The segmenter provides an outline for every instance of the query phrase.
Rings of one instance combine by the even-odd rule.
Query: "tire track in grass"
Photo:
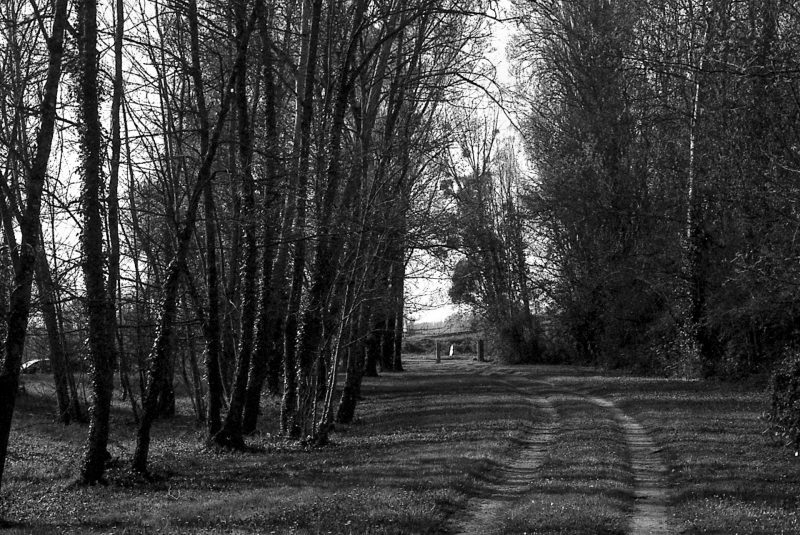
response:
[[[534,487],[537,472],[546,457],[558,427],[558,414],[551,402],[545,396],[533,396],[513,384],[503,380],[499,380],[537,409],[538,414],[544,413],[546,417],[541,423],[526,425],[519,443],[520,451],[519,455],[491,474],[499,481],[486,486],[483,496],[472,499],[468,507],[469,515],[461,520],[453,529],[455,533],[466,535],[488,535],[495,531],[504,512],[515,504]]]
[[[660,454],[660,449],[642,425],[622,410],[611,400],[569,388],[559,388],[560,393],[569,393],[584,399],[609,411],[622,429],[631,458],[631,470],[634,480],[633,498],[634,505],[628,528],[630,535],[667,535],[672,533],[668,523],[668,506],[669,502],[667,477],[668,469]],[[555,385],[545,381],[544,383],[556,390]],[[544,382],[529,377],[531,381],[538,383]],[[518,372],[514,375],[526,376],[525,372]]]
[[[666,476],[667,469],[654,442],[642,425],[617,406],[613,401],[595,396],[588,395],[585,397],[593,403],[610,411],[623,430],[631,457],[631,468],[634,479],[634,507],[629,526],[629,534],[634,535],[665,535],[670,533],[667,514],[668,500]]]
[[[510,470],[508,485],[493,485],[491,497],[475,505],[475,511],[461,526],[460,534],[490,534],[500,514],[534,487],[531,483],[543,461],[548,447],[558,427],[558,414],[548,397],[554,400],[581,399],[606,409],[621,428],[631,457],[631,470],[634,481],[633,496],[634,504],[628,527],[629,535],[667,535],[671,533],[668,523],[668,499],[667,468],[655,443],[643,426],[608,399],[584,393],[571,388],[557,387],[548,381],[536,379],[516,370],[509,371],[497,369],[492,370],[488,366],[475,371],[479,374],[491,377],[523,395],[531,401],[545,405],[548,419],[545,444],[526,448],[517,460],[496,474],[501,477],[506,476],[505,471]],[[522,385],[513,384],[502,378],[511,376],[516,380],[526,380],[527,386],[543,386],[547,391],[540,391],[540,397],[530,397],[522,389]]]

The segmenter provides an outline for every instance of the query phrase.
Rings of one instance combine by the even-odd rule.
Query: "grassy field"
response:
[[[156,477],[153,482],[131,477],[124,468],[133,448],[134,424],[122,401],[114,412],[110,452],[114,458],[107,485],[89,488],[72,486],[86,430],[76,426],[64,428],[52,423],[52,401],[45,381],[31,381],[19,401],[0,506],[0,512],[14,533],[300,533],[380,534],[448,533],[474,510],[477,498],[484,497],[503,466],[518,455],[523,428],[555,418],[528,402],[524,394],[542,389],[542,382],[576,395],[552,400],[556,416],[553,439],[526,494],[503,507],[495,525],[499,533],[560,534],[625,534],[634,505],[629,455],[618,424],[603,408],[580,399],[583,393],[611,400],[648,430],[669,468],[670,527],[674,533],[799,533],[800,463],[792,452],[775,443],[759,418],[765,402],[758,386],[604,376],[593,370],[558,367],[501,367],[464,360],[446,360],[437,366],[429,355],[406,359],[407,372],[367,380],[356,424],[337,427],[331,447],[306,450],[275,436],[277,405],[271,401],[263,417],[261,432],[249,442],[259,451],[252,453],[219,453],[204,449],[187,405],[179,407],[180,416],[157,424],[154,434],[152,464]]]

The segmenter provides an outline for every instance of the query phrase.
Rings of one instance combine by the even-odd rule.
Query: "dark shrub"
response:
[[[435,343],[431,338],[404,337],[402,349],[403,353],[418,354],[431,353],[435,351]]]
[[[800,448],[800,352],[794,350],[782,361],[776,367],[771,378],[770,389],[771,403],[767,418],[775,431],[785,439],[794,448]]]

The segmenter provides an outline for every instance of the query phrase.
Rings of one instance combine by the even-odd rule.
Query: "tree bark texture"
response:
[[[107,449],[110,409],[113,387],[113,337],[109,337],[108,312],[108,292],[103,267],[105,263],[103,243],[103,203],[101,198],[102,132],[99,115],[97,28],[97,0],[82,0],[78,6],[78,19],[80,66],[79,86],[78,90],[81,156],[81,170],[83,175],[82,196],[83,229],[81,239],[83,254],[83,273],[86,292],[86,308],[88,319],[88,347],[91,366],[91,399],[89,432],[79,480],[85,484],[94,484],[102,479],[108,455]]]

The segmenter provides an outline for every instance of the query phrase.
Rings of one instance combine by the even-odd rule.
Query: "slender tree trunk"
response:
[[[122,53],[124,33],[124,5],[123,0],[116,0],[115,7],[114,76],[111,109],[111,152],[107,198],[108,235],[109,247],[108,263],[109,267],[108,280],[108,335],[112,341],[117,339],[117,296],[119,292],[120,268],[119,206],[118,190],[122,143],[121,136],[121,110],[124,90],[123,83],[123,63]],[[112,350],[116,346],[112,342]]]
[[[207,413],[208,439],[212,438],[221,428],[221,410],[223,398],[223,385],[220,359],[222,354],[220,312],[219,285],[217,254],[217,234],[216,215],[212,176],[209,164],[208,178],[202,181],[202,191],[205,214],[205,241],[207,290],[208,294],[205,363],[205,369],[208,386]],[[190,31],[191,69],[200,126],[200,137],[201,153],[207,156],[216,150],[217,146],[211,147],[210,131],[200,56],[199,35],[199,24],[196,0],[189,0],[188,5],[188,20]],[[216,127],[219,132],[223,129],[224,117],[221,110]],[[224,109],[227,114],[231,96],[227,94],[223,98],[225,103]],[[231,83],[238,73],[233,72]]]
[[[385,316],[381,323],[380,338],[380,357],[381,369],[384,371],[394,371],[394,357],[393,353],[394,349],[394,318],[395,312],[391,297],[391,287],[389,287],[387,293]]]
[[[36,250],[36,281],[41,303],[41,310],[47,333],[50,354],[49,359],[52,366],[56,393],[59,421],[66,425],[74,421],[82,421],[81,411],[75,412],[79,407],[72,403],[68,375],[72,373],[69,367],[68,359],[59,325],[55,299],[54,285],[42,244]]]
[[[242,275],[243,287],[240,338],[240,343],[229,407],[223,428],[215,437],[215,442],[222,445],[239,449],[244,448],[242,429],[242,420],[253,347],[257,305],[258,252],[256,230],[255,186],[252,173],[253,155],[252,139],[247,92],[247,63],[245,57],[241,57],[234,68],[237,72],[237,79],[235,95],[237,105],[239,158],[239,164],[242,181],[245,249],[245,257]],[[235,6],[237,35],[243,35],[247,21],[244,3],[240,2]],[[264,10],[257,6],[256,10],[260,13]]]
[[[356,321],[351,323],[348,344],[345,381],[337,409],[335,421],[346,425],[353,421],[356,406],[360,397],[360,390],[361,380],[364,374],[365,356],[365,344],[358,339],[365,330],[367,306],[363,301],[360,305]]]
[[[297,80],[297,106],[295,122],[294,166],[295,188],[292,205],[294,217],[293,230],[294,252],[292,262],[291,281],[284,333],[284,390],[281,408],[281,430],[282,434],[298,437],[300,432],[296,418],[299,372],[299,368],[296,361],[296,341],[306,259],[305,235],[311,132],[315,78],[322,6],[322,0],[304,0],[302,21],[303,35],[303,42]]]
[[[242,290],[240,265],[242,248],[243,225],[238,223],[242,218],[242,192],[237,188],[231,193],[232,219],[236,223],[232,225],[228,248],[223,241],[222,232],[217,232],[219,263],[218,267],[220,282],[225,281],[220,308],[220,325],[222,340],[220,360],[219,364],[224,394],[224,399],[229,399],[232,392],[237,358],[237,344],[238,334],[236,330],[241,321]],[[240,172],[240,163],[237,157],[237,142],[229,145],[228,165],[231,177],[238,177]],[[236,139],[236,125],[238,121],[238,104],[231,109],[230,139]],[[217,230],[222,227],[218,213],[215,213]],[[223,256],[227,248],[229,252],[227,259]],[[226,279],[225,265],[229,266]]]
[[[335,422],[347,424],[353,421],[357,404],[361,397],[361,384],[364,376],[377,377],[377,362],[379,350],[379,340],[376,336],[373,328],[375,301],[373,297],[379,277],[373,268],[369,267],[363,271],[362,277],[366,288],[365,297],[359,305],[356,321],[352,322],[345,382],[338,405]],[[377,257],[374,245],[372,248],[373,258]]]
[[[9,254],[5,251],[0,251],[0,340],[5,341],[7,334],[6,312],[8,309],[9,297],[11,290],[11,283],[13,280],[13,269],[11,265]],[[0,218],[0,226],[3,226],[2,218]],[[1,198],[3,193],[0,193]]]
[[[356,303],[356,299],[362,297],[359,291],[364,289],[365,282],[372,272],[371,265],[375,261],[364,252],[369,246],[366,232],[352,232],[360,226],[363,230],[363,212],[360,204],[356,203],[353,209],[353,222],[350,226],[350,236],[357,236],[355,244],[349,246],[342,271],[334,286],[331,311],[339,311],[339,317],[335,319],[331,313],[326,316],[325,327],[330,348],[320,355],[319,362],[325,365],[327,373],[317,379],[325,382],[324,388],[318,389],[323,401],[321,416],[315,424],[311,439],[318,445],[327,445],[334,418],[334,400],[338,378],[338,370],[341,356],[344,351],[347,355],[345,388],[347,392],[340,396],[338,405],[343,414],[348,411],[353,412],[357,398],[351,396],[363,370],[363,361],[357,361],[355,353],[350,351],[354,341],[353,335],[359,331],[360,323],[361,307]],[[346,397],[345,406],[349,403],[349,407],[342,408],[342,400]]]
[[[364,376],[371,377],[378,377],[379,348],[379,340],[375,333],[374,329],[370,329],[366,334],[365,349],[365,363]]]
[[[146,474],[150,440],[150,430],[154,421],[158,414],[158,405],[159,395],[162,389],[169,355],[169,346],[175,319],[178,289],[187,247],[180,247],[184,243],[188,244],[191,230],[186,223],[181,234],[177,255],[167,269],[167,276],[164,282],[164,300],[161,307],[161,315],[159,329],[149,358],[145,390],[142,399],[142,414],[137,434],[137,440],[132,462],[132,469]]]
[[[188,350],[192,384],[192,390],[195,401],[196,409],[196,418],[199,423],[205,423],[206,412],[205,403],[202,385],[202,379],[194,344],[194,332],[190,324],[187,328],[187,338],[186,342]]]
[[[344,300],[341,314],[338,320],[338,327],[332,341],[331,357],[327,365],[327,374],[319,379],[326,381],[321,415],[318,422],[316,422],[312,436],[314,443],[320,446],[327,445],[329,441],[329,435],[334,419],[334,399],[337,383],[339,362],[343,351],[344,333],[348,323],[346,318],[352,306],[354,295],[353,282],[352,278],[342,290],[344,294],[339,297]]]
[[[705,73],[707,63],[717,37],[716,19],[721,15],[721,2],[714,0],[711,4],[709,13],[701,13],[706,22],[698,57],[693,74],[693,92],[690,115],[687,181],[685,234],[683,252],[683,266],[686,289],[687,309],[684,313],[688,338],[693,347],[689,349],[700,357],[701,373],[705,375],[710,372],[712,364],[712,341],[704,322],[706,310],[707,257],[708,239],[705,228],[703,208],[703,190],[697,168],[700,139],[699,132],[704,111]]]
[[[280,288],[285,274],[287,243],[278,244],[278,252],[271,242],[275,235],[271,228],[271,222],[264,218],[265,236],[261,261],[262,272],[257,315],[255,344],[249,373],[243,412],[242,431],[247,434],[255,432],[259,411],[260,399],[265,380],[269,377],[268,388],[273,395],[278,392],[277,339],[281,330],[275,328],[275,323],[280,324],[281,314],[275,312],[284,309],[274,307],[276,294],[282,293]],[[269,22],[267,14],[264,9],[260,15],[261,33],[263,41],[262,62],[264,76],[266,149],[266,160],[269,188],[273,192],[279,191],[279,142],[276,113],[276,103],[273,53],[271,49],[273,42],[269,30]],[[270,208],[275,208],[279,203],[274,199],[267,207],[268,211],[267,215],[272,215]],[[283,225],[292,225],[290,220]]]
[[[205,214],[205,235],[207,306],[206,310],[208,325],[206,330],[205,369],[208,388],[206,405],[207,409],[206,421],[208,428],[208,437],[213,437],[221,428],[221,412],[223,400],[223,377],[220,365],[222,352],[219,294],[219,287],[218,266],[216,252],[216,219],[212,185],[210,181],[203,187],[203,194]]]
[[[403,238],[401,237],[397,246],[396,256],[393,260],[392,272],[391,299],[392,312],[394,321],[394,331],[392,353],[392,369],[396,372],[403,372],[402,357],[402,347],[404,320],[404,293],[405,271],[405,251]]]
[[[50,352],[49,359],[53,372],[59,422],[67,425],[73,421],[83,421],[77,396],[71,397],[71,376],[56,304],[56,295],[51,273],[44,250],[44,242],[40,222],[39,235],[39,244],[36,249],[35,276],[41,303],[40,307],[47,334]],[[15,199],[6,198],[5,192],[10,191],[5,174],[0,179],[0,225],[2,225],[4,240],[9,254],[8,258],[4,255],[3,260],[13,260],[11,268],[18,269],[19,257],[17,253],[17,242],[15,234],[12,213],[17,215],[19,224],[22,224],[21,212]],[[3,322],[2,341],[7,335],[4,316]],[[0,311],[5,314],[6,306],[1,306]]]
[[[119,371],[120,383],[123,393],[123,400],[127,397],[130,403],[132,414],[134,418],[134,422],[138,424],[140,421],[140,413],[135,394],[130,382],[129,369],[129,363],[125,357],[126,351],[123,338],[118,331],[117,334]],[[119,321],[122,322],[122,316]]]
[[[144,285],[142,279],[138,255],[134,254],[132,258],[134,273],[134,299],[135,321],[135,341],[134,346],[137,368],[141,377],[144,359],[143,326],[145,313],[142,303],[145,293]],[[136,201],[136,192],[134,184],[134,177],[130,138],[127,125],[127,118],[126,107],[123,102],[122,111],[122,121],[125,131],[125,145],[128,175],[129,211],[130,209],[132,235],[130,244],[135,252],[139,250],[139,230],[138,211]],[[133,389],[131,387],[130,392],[132,405],[136,416],[136,421],[140,423],[140,418],[135,408]],[[140,381],[140,392],[144,385],[144,381]]]

